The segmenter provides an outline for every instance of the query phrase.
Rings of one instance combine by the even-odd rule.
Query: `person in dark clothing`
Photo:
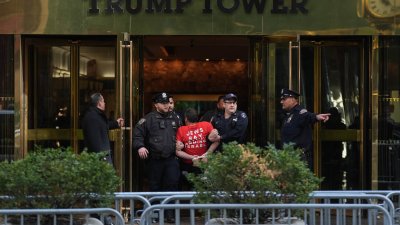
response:
[[[342,141],[325,141],[321,143],[323,147],[321,156],[322,160],[321,169],[321,176],[325,178],[322,182],[321,187],[324,190],[342,190],[343,182],[343,175],[345,162],[343,158],[343,153],[344,147]],[[328,111],[330,114],[330,119],[321,126],[325,129],[342,130],[348,129],[342,121],[341,115],[336,107],[331,107]]]
[[[173,98],[174,97],[170,95],[169,98],[169,110],[173,115],[174,116],[178,118],[179,120],[179,126],[182,126],[183,124],[182,118],[183,118],[179,113],[175,111],[175,102]]]
[[[282,108],[285,112],[283,119],[281,131],[281,140],[282,144],[287,144],[291,143],[295,145],[296,148],[300,148],[304,150],[303,158],[308,164],[309,168],[312,169],[313,167],[312,144],[312,125],[318,121],[322,121],[326,122],[329,118],[329,114],[316,114],[309,112],[303,107],[299,105],[298,99],[300,94],[294,91],[287,89],[282,89],[281,94],[281,98],[280,103],[282,104]]]
[[[105,102],[103,96],[99,93],[95,93],[90,96],[90,105],[82,120],[82,126],[85,144],[88,152],[107,152],[106,161],[112,164],[112,160],[110,142],[108,132],[111,129],[116,129],[121,127],[125,124],[123,118],[119,118],[116,120],[108,120],[108,119],[104,112],[105,108]]]
[[[105,108],[106,104],[103,97],[100,93],[95,93],[90,96],[89,107],[84,116],[82,120],[82,126],[84,138],[85,146],[89,152],[106,152],[106,155],[104,159],[107,163],[113,164],[111,144],[109,139],[108,132],[111,129],[116,129],[124,126],[124,122],[123,118],[119,118],[116,120],[109,120],[105,114]],[[112,225],[113,223],[111,216],[105,216],[105,225]],[[92,217],[99,219],[100,215],[95,214],[91,214]]]
[[[359,161],[360,153],[360,142],[356,141],[352,141],[348,143],[346,158],[346,161],[344,170],[346,171],[347,190],[359,190],[361,189],[360,166],[360,159]],[[359,130],[360,128],[360,116],[356,115],[353,120],[353,123],[349,125],[348,129],[353,130]]]
[[[204,113],[204,114],[200,119],[199,121],[204,121],[211,122],[212,118],[219,112],[223,113],[224,109],[224,96],[222,95],[218,97],[218,101],[216,103],[216,108],[214,110],[210,110]]]
[[[176,146],[176,133],[180,123],[180,119],[170,110],[169,95],[165,92],[154,95],[153,100],[155,110],[145,115],[144,118],[140,119],[136,125],[133,132],[133,150],[138,152],[139,157],[142,159],[146,159],[147,175],[149,187],[150,191],[154,192],[167,191],[178,191],[179,189],[180,173],[179,162],[175,154]],[[166,213],[167,222],[174,222],[173,211],[169,210]]]
[[[241,144],[246,143],[246,137],[248,122],[248,118],[245,112],[237,110],[237,97],[234,93],[230,93],[224,96],[224,112],[219,112],[211,119],[213,127],[218,131],[217,137],[215,141],[219,141],[223,143],[227,143],[235,141]],[[221,151],[221,143],[216,150]],[[210,135],[213,136],[213,131]]]

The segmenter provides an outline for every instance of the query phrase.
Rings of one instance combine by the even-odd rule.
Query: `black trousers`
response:
[[[180,163],[181,173],[180,188],[181,190],[185,190],[187,189],[191,191],[193,191],[194,186],[193,185],[187,178],[187,174],[190,173],[196,174],[197,175],[202,173],[201,169],[198,167],[193,166],[193,164],[190,164],[182,162]]]
[[[174,156],[167,158],[150,158],[147,163],[148,178],[149,186],[150,191],[154,192],[165,191],[178,191],[179,189],[180,171],[178,159]]]

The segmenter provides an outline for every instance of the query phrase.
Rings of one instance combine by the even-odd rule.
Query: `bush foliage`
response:
[[[121,179],[117,176],[113,167],[109,164],[101,159],[105,155],[100,153],[90,153],[84,152],[80,154],[74,154],[70,148],[66,149],[38,149],[29,154],[26,158],[20,160],[0,163],[0,197],[0,208],[60,208],[83,207],[100,207],[111,206],[113,194],[121,183]]]
[[[307,166],[301,159],[301,151],[295,148],[291,145],[286,145],[281,149],[277,149],[272,145],[265,148],[258,147],[253,144],[239,145],[236,143],[231,143],[223,146],[223,152],[208,156],[208,162],[199,164],[204,173],[199,175],[189,174],[189,180],[193,183],[195,190],[199,192],[196,198],[197,202],[204,203],[276,203],[299,202],[306,202],[308,198],[308,194],[318,188],[321,180],[312,173]]]

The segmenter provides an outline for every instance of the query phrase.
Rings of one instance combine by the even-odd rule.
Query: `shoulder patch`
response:
[[[145,118],[141,118],[138,122],[138,125],[142,125],[146,120]]]
[[[248,116],[243,112],[239,115],[243,118],[246,118]]]
[[[304,109],[300,110],[299,114],[303,114],[307,112],[307,109]]]

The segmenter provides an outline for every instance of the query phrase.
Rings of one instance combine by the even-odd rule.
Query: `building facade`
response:
[[[398,189],[400,185],[400,68],[400,41],[399,30],[400,2],[368,0],[331,1],[325,0],[56,0],[0,0],[0,160],[11,160],[23,157],[36,146],[51,147],[71,147],[78,153],[83,150],[83,138],[80,123],[90,93],[101,92],[107,103],[106,115],[111,118],[125,117],[126,128],[110,133],[117,171],[125,181],[124,191],[144,190],[143,164],[132,150],[132,128],[139,119],[151,109],[151,96],[158,91],[168,91],[174,96],[178,113],[187,107],[195,107],[202,113],[214,107],[218,96],[232,91],[239,96],[239,108],[249,114],[249,140],[261,146],[271,144],[280,145],[280,88],[289,87],[302,93],[301,103],[309,110],[317,113],[332,112],[331,122],[316,124],[313,131],[315,173],[326,178],[320,189]]]

